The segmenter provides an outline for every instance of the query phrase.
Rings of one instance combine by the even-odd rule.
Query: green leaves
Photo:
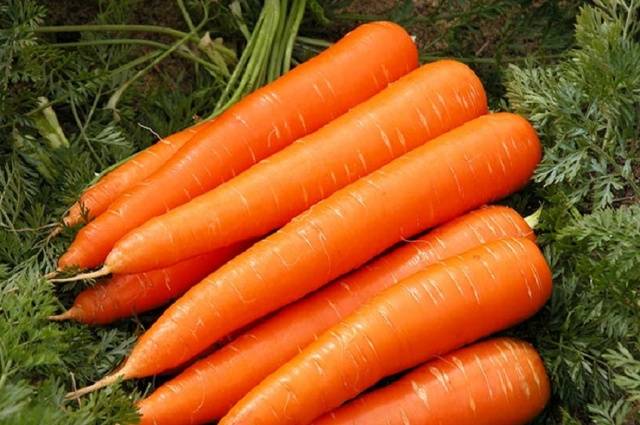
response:
[[[38,99],[38,105],[40,110],[31,116],[36,128],[51,149],[67,148],[69,147],[69,143],[59,123],[57,116],[52,108],[48,99],[42,95]]]
[[[638,27],[634,24],[638,8],[638,1],[609,1],[598,2],[599,7],[584,7],[577,18],[576,31],[577,48],[571,51],[568,59],[555,66],[541,68],[511,66],[507,81],[507,96],[513,109],[530,117],[545,142],[545,157],[536,174],[536,180],[546,186],[556,186],[565,193],[573,205],[600,208],[617,203],[620,198],[630,195],[623,189],[627,189],[635,196],[640,196],[640,189],[633,171],[640,165],[640,130],[635,124],[638,118],[637,110],[640,100],[640,43],[635,41]]]
[[[551,303],[540,316],[523,326],[523,332],[531,336],[546,362],[558,403],[552,407],[546,423],[582,423],[585,417],[594,424],[623,425],[640,421],[638,406],[640,374],[640,194],[640,129],[638,125],[640,102],[640,48],[638,41],[639,0],[599,0],[594,6],[584,7],[576,19],[576,47],[566,59],[553,66],[511,66],[506,83],[508,100],[513,109],[529,118],[538,131],[544,146],[544,158],[535,175],[535,180],[543,185],[537,190],[544,203],[540,239],[555,272],[555,288]]]
[[[129,352],[135,337],[154,315],[125,321],[106,328],[48,321],[48,316],[60,313],[83,287],[77,286],[55,287],[42,278],[69,243],[72,228],[50,240],[50,233],[81,191],[102,172],[155,140],[192,124],[195,118],[211,114],[236,64],[236,56],[246,45],[242,29],[251,29],[262,2],[242,0],[243,12],[228,23],[230,13],[219,1],[173,6],[181,24],[189,28],[174,29],[174,10],[166,12],[168,23],[153,21],[154,25],[127,25],[128,20],[147,15],[143,2],[125,0],[98,2],[99,12],[89,26],[41,27],[46,11],[33,0],[10,1],[1,4],[0,8],[0,424],[92,425],[134,423],[137,414],[133,403],[150,384],[144,381],[121,383],[74,402],[63,400],[67,391],[90,384],[115,368]],[[272,76],[278,76],[289,64],[293,41],[305,6],[304,0],[296,0],[295,14],[282,16],[292,25],[276,41],[282,49]],[[79,3],[62,2],[51,12],[66,22],[65,10],[78,9]],[[245,84],[248,91],[265,81],[264,65]],[[267,65],[270,51],[263,49],[260,64]],[[193,23],[198,34],[187,33]],[[171,45],[175,49],[172,55],[165,54]],[[285,0],[275,0],[274,4],[280,6]],[[185,41],[177,46],[175,40]]]

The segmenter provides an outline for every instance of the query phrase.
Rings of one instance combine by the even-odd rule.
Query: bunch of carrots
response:
[[[71,399],[123,379],[140,378],[183,367],[183,371],[138,403],[142,424],[199,424],[217,420],[222,424],[523,424],[535,417],[547,403],[551,389],[541,359],[532,347],[519,340],[487,337],[529,318],[551,297],[551,272],[535,241],[532,222],[508,207],[485,205],[512,194],[527,183],[540,159],[542,150],[534,130],[524,118],[508,113],[489,113],[483,85],[469,67],[450,59],[419,66],[417,49],[411,37],[399,26],[385,21],[359,26],[327,50],[239,101],[218,117],[169,136],[113,170],[85,192],[64,218],[64,225],[86,223],[59,262],[58,275],[73,265],[87,272],[51,280],[63,281],[112,276],[79,294],[71,309],[51,319],[103,324],[173,302],[139,340],[122,366],[98,382],[68,395]],[[413,369],[386,386],[375,386],[381,379]],[[229,341],[211,353],[211,347],[225,339]]]

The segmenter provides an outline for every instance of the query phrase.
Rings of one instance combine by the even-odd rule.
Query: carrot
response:
[[[541,358],[532,346],[522,341],[508,338],[498,338],[476,344],[456,351],[436,360],[430,361],[392,384],[362,396],[313,422],[314,425],[400,425],[409,424],[472,425],[524,425],[534,419],[542,410],[550,398],[550,384]]]
[[[140,402],[141,425],[198,424],[221,418],[231,406],[262,380],[293,357],[325,330],[336,324],[367,300],[388,287],[438,261],[461,253],[487,242],[507,237],[525,237],[534,239],[533,231],[518,213],[508,207],[492,206],[477,210],[456,219],[394,250],[305,298],[286,307],[236,338],[226,346],[190,367],[181,374],[163,385],[147,398]]]
[[[358,394],[384,377],[394,374],[483,337],[521,322],[539,310],[551,295],[551,273],[542,254],[533,241],[526,239],[503,239],[486,244],[434,265],[385,290],[339,324],[329,329],[299,354],[264,380],[235,405],[218,425],[261,424],[306,424]]]
[[[395,243],[420,231],[447,221],[469,210],[513,192],[527,182],[541,156],[540,143],[531,125],[518,115],[502,113],[483,116],[461,126],[404,155],[315,205],[275,233],[259,242],[226,264],[190,290],[167,310],[140,339],[122,368],[91,386],[69,395],[76,396],[106,385],[118,379],[148,376],[181,364],[220,338],[264,315],[303,296],[339,276],[357,267]]]
[[[72,226],[82,222],[86,219],[91,220],[106,211],[109,205],[120,195],[125,192],[160,168],[167,160],[197,132],[207,126],[211,122],[205,121],[161,139],[155,144],[140,152],[104,176],[82,194],[79,199],[69,210],[63,221],[64,226]]]
[[[266,86],[247,96],[215,119],[210,126],[199,132],[186,144],[159,170],[134,188],[120,196],[103,214],[81,230],[68,250],[59,261],[58,267],[62,269],[73,265],[91,269],[101,264],[117,240],[152,217],[162,214],[213,188],[305,135],[309,134],[384,88],[388,84],[418,66],[417,49],[409,35],[398,25],[387,22],[375,22],[360,26],[328,49]]]
[[[259,236],[279,227],[323,198],[427,141],[487,112],[486,97],[481,83],[472,70],[462,63],[446,60],[423,66],[396,81],[384,90],[320,129],[256,165],[225,184],[163,215],[153,219],[131,232],[117,243],[105,261],[106,269],[129,273],[158,268],[242,240]]]
[[[244,241],[230,246],[218,249],[210,253],[188,259],[168,267],[143,273],[114,275],[106,281],[82,291],[76,298],[72,307],[62,314],[50,317],[51,320],[73,320],[87,324],[108,324],[118,319],[145,312],[165,304],[181,295],[188,289],[226,262],[245,249],[249,244]]]

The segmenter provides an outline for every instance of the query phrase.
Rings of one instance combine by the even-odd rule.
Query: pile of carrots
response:
[[[508,113],[489,113],[482,83],[468,66],[449,59],[419,66],[416,45],[403,28],[385,21],[359,26],[321,54],[251,94],[214,119],[169,136],[122,164],[84,192],[63,220],[66,226],[87,222],[59,262],[59,274],[72,265],[87,272],[51,280],[64,281],[111,276],[79,294],[72,308],[51,319],[102,325],[173,302],[139,340],[122,366],[98,382],[68,395],[71,399],[118,381],[184,369],[138,403],[142,424],[199,424],[217,420],[222,424],[524,424],[540,413],[550,396],[549,382],[539,355],[526,342],[505,338],[485,339],[534,315],[551,296],[551,272],[535,241],[532,225],[511,208],[485,205],[514,193],[527,183],[542,155],[536,132],[524,118]],[[390,384],[379,385],[380,379],[396,376]]]

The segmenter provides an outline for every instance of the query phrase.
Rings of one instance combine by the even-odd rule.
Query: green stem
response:
[[[264,19],[264,9],[256,23],[254,31],[247,44],[223,92],[220,96],[214,108],[213,114],[207,118],[213,118],[228,107],[232,100],[235,96],[235,92],[231,93],[235,84],[242,72],[253,51],[253,47],[256,43],[257,39],[257,35],[263,25]]]
[[[175,42],[167,49],[152,60],[152,62],[137,72],[129,79],[122,84],[111,97],[108,102],[106,108],[114,109],[119,99],[129,86],[152,68],[158,64],[187,41],[188,41],[194,33],[189,33]],[[198,30],[203,25],[205,21],[203,21],[196,30]]]
[[[293,4],[295,12],[290,13],[293,17],[293,21],[291,27],[291,32],[286,44],[286,48],[284,53],[282,73],[288,72],[291,66],[291,61],[293,50],[293,48],[300,25],[305,12],[306,4],[306,0],[300,0]],[[295,6],[299,6],[296,8]]]
[[[182,0],[177,0],[177,4],[190,31],[190,32],[194,33],[195,32],[195,28],[188,12]]]
[[[187,37],[192,40],[197,42],[198,38],[196,34],[184,32],[170,28],[152,25],[124,24],[88,24],[86,25],[73,25],[51,26],[43,26],[35,28],[31,31],[38,33],[78,32],[148,32],[169,35],[176,38],[180,38]]]
[[[103,163],[100,159],[92,145],[91,142],[86,134],[86,130],[81,121],[74,102],[70,102],[71,111],[75,121],[80,131],[81,135],[94,159],[95,162],[99,164],[101,168],[105,165]]]
[[[327,48],[333,45],[334,44],[330,42],[325,40],[320,39],[301,36],[297,36],[296,40],[300,43],[305,45],[323,48]]]
[[[82,47],[87,47],[105,45],[139,45],[157,48],[163,50],[169,49],[171,46],[163,43],[150,40],[138,39],[106,39],[102,40],[93,40],[73,42],[63,43],[52,43],[51,46],[59,48]],[[202,65],[208,68],[217,70],[217,67],[213,64],[201,59],[190,51],[186,52],[178,50],[174,53],[185,59],[193,61]]]
[[[524,218],[525,221],[531,229],[535,229],[538,226],[543,207],[541,205],[535,212],[528,216]]]
[[[273,46],[277,30],[277,26],[280,19],[280,5],[278,0],[273,0],[265,4],[265,8],[271,5],[270,11],[268,11],[264,26],[266,34],[260,38],[256,45],[255,62],[250,61],[244,80],[243,94],[250,92],[262,84],[266,76],[266,67],[268,63],[270,53]]]
[[[49,44],[50,46],[60,48],[80,47],[84,47],[106,45],[139,45],[163,49],[169,48],[169,45],[163,43],[150,40],[140,39],[101,39],[99,40],[90,40],[73,42],[55,43]]]
[[[270,82],[276,79],[281,73],[281,61],[280,59],[284,50],[284,46],[283,42],[287,24],[287,18],[286,20],[288,5],[288,0],[281,0],[281,15],[282,19],[279,20],[276,36],[276,41],[269,59],[268,69],[266,75],[266,81]]]
[[[242,54],[240,59],[223,93],[219,99],[210,117],[215,117],[234,103],[253,88],[259,85],[264,78],[269,54],[277,30],[277,26],[280,18],[280,7],[279,0],[267,0],[262,10],[250,39]],[[235,85],[240,77],[239,83]]]

